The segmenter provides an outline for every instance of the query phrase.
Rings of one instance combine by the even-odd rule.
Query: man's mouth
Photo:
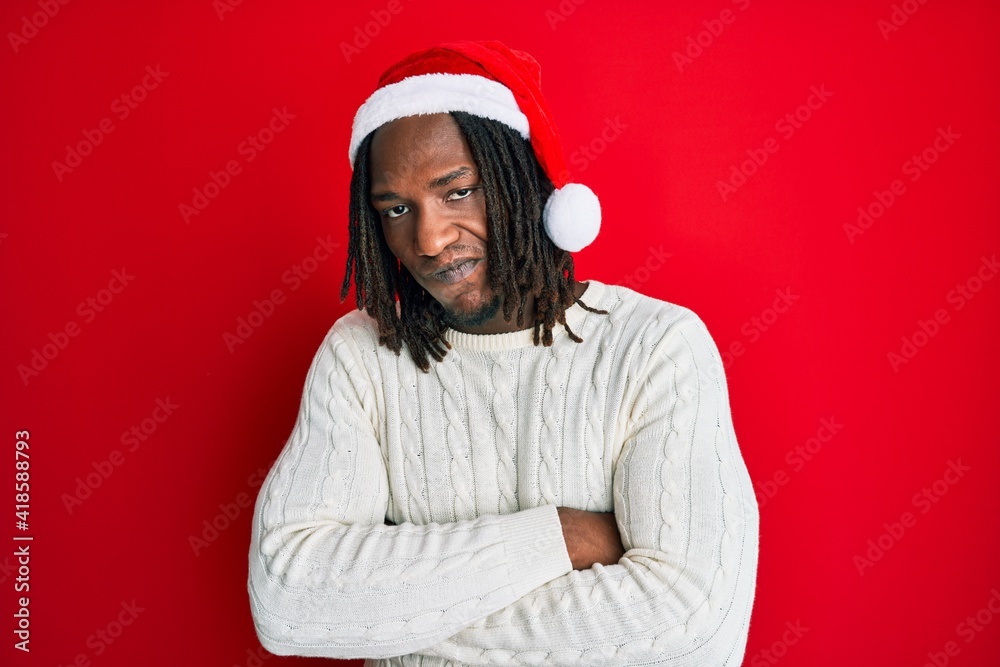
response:
[[[448,284],[454,284],[463,280],[474,271],[481,261],[481,259],[470,259],[461,262],[452,268],[441,271],[432,275],[436,280]]]

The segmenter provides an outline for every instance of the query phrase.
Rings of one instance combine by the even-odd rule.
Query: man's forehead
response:
[[[439,177],[463,167],[477,173],[476,165],[460,130],[453,121],[450,126],[438,119],[427,121],[428,116],[402,118],[385,125],[375,132],[371,149],[371,176],[373,184],[416,175]],[[396,124],[415,118],[416,122]]]
[[[447,143],[464,139],[457,123],[450,114],[442,113],[434,114],[421,114],[399,118],[382,125],[374,132],[373,143],[373,148],[385,143],[406,142],[429,144],[443,142]]]

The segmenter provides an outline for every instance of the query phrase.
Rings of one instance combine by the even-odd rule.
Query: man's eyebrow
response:
[[[370,199],[374,202],[383,202],[396,200],[400,198],[398,194],[390,191],[391,192],[372,194]]]
[[[474,175],[474,170],[467,166],[462,166],[444,175],[430,181],[426,186],[430,189],[436,189],[444,186],[461,177],[465,176]],[[390,191],[381,193],[373,193],[371,196],[371,201],[376,202],[383,202],[396,200],[401,198],[397,193]]]
[[[473,170],[467,166],[462,166],[455,170],[435,179],[431,180],[428,184],[428,188],[435,189],[444,186],[461,177],[473,174]]]

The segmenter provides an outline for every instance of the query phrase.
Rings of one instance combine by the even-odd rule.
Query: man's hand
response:
[[[597,563],[608,565],[616,564],[624,553],[614,513],[598,513],[559,506],[558,513],[562,526],[563,535],[574,570],[585,570]]]

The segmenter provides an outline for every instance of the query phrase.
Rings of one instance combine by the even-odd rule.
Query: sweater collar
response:
[[[484,351],[513,349],[534,346],[534,328],[530,327],[519,331],[493,334],[472,334],[458,331],[447,327],[441,336],[454,348]],[[605,284],[592,279],[585,282],[588,286],[581,298],[590,308],[598,308],[604,296]],[[566,321],[575,334],[580,335],[587,312],[578,303],[574,303],[566,312]],[[567,334],[564,326],[557,322],[552,331],[554,342]]]

